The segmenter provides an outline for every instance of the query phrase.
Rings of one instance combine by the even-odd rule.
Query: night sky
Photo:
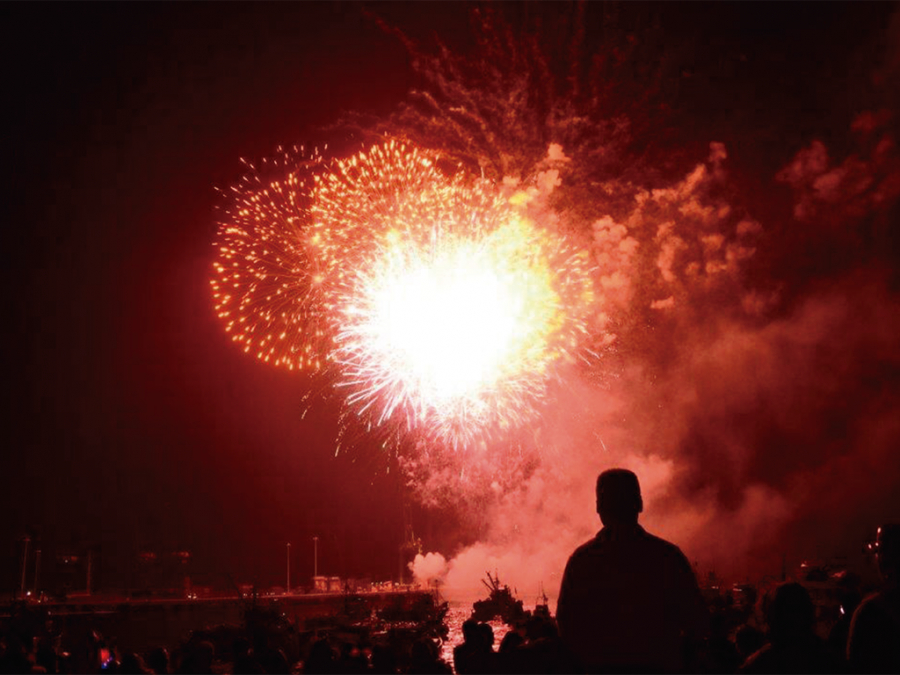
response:
[[[379,26],[374,14],[435,52],[435,36],[462,54],[474,48],[467,4],[248,3],[88,4],[4,3],[3,8],[4,153],[6,441],[1,463],[0,590],[17,586],[23,533],[38,538],[46,552],[98,550],[100,584],[124,587],[136,551],[191,549],[199,576],[220,587],[228,574],[240,582],[281,583],[285,542],[293,542],[295,584],[312,574],[312,535],[320,536],[320,572],[385,577],[395,574],[403,521],[397,480],[373,448],[362,446],[335,456],[337,407],[315,396],[304,418],[304,395],[324,384],[257,363],[230,343],[215,316],[209,287],[218,194],[241,175],[240,158],[259,159],[280,144],[320,145],[335,135],[322,129],[353,110],[387,117],[420,82],[402,41]],[[703,159],[710,140],[726,143],[739,197],[780,243],[763,244],[764,260],[754,272],[781,289],[785,316],[798,299],[859,267],[880,269],[876,296],[892,298],[896,290],[896,208],[866,235],[857,264],[835,255],[836,246],[799,235],[781,214],[791,210],[792,193],[774,175],[816,138],[839,160],[851,150],[850,126],[862,111],[894,105],[871,74],[897,61],[896,5],[886,3],[704,4],[626,5],[618,8],[620,25],[658,30],[680,76],[678,86],[662,92],[669,134],[647,143],[655,153],[670,153],[674,174]],[[414,509],[426,548],[450,553],[466,536],[438,518]],[[886,385],[877,359],[862,376],[889,401],[897,401],[896,349],[886,357],[894,369]],[[552,30],[554,6],[506,6],[511,26],[541,18]],[[587,45],[599,50],[604,5],[590,5],[586,14]],[[813,518],[803,527],[825,528]]]

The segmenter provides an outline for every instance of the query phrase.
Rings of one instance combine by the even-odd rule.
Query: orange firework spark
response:
[[[328,349],[327,333],[315,296],[315,274],[311,273],[317,261],[310,257],[304,234],[309,206],[308,171],[322,161],[317,154],[301,160],[302,149],[294,148],[292,153],[279,150],[279,156],[273,160],[265,160],[261,170],[244,161],[250,170],[231,191],[232,200],[226,208],[220,224],[217,244],[219,256],[214,265],[215,275],[211,282],[217,312],[233,340],[242,344],[245,352],[254,354],[262,360],[289,368],[320,367]]]
[[[294,171],[286,179],[242,190],[220,231],[222,241],[214,286],[219,312],[237,339],[262,359],[290,367],[331,363],[350,409],[373,424],[400,424],[410,433],[458,448],[502,434],[533,419],[557,366],[572,357],[585,334],[584,317],[593,296],[587,255],[531,220],[490,181],[470,179],[459,170],[448,175],[438,170],[434,156],[392,142],[336,163],[330,170],[304,183]]]

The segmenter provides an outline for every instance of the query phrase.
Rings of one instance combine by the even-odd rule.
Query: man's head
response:
[[[637,522],[639,513],[643,511],[643,506],[638,479],[634,473],[625,469],[611,469],[601,473],[598,477],[596,487],[596,497],[597,511],[604,526],[623,524],[632,524]]]

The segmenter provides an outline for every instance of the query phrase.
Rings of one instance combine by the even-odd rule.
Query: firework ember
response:
[[[325,332],[313,299],[316,278],[302,232],[309,198],[301,173],[320,162],[316,155],[306,160],[298,159],[302,150],[295,149],[292,153],[283,152],[273,161],[266,161],[261,170],[248,163],[250,171],[232,191],[233,200],[226,209],[219,231],[219,257],[214,266],[216,274],[211,282],[218,316],[225,321],[225,330],[250,353],[265,361],[291,369],[321,366],[325,353],[322,342]]]
[[[243,181],[220,229],[220,256],[213,285],[218,311],[236,340],[265,361],[292,368],[330,364],[348,405],[369,423],[399,425],[408,433],[457,448],[506,433],[532,419],[558,367],[576,356],[585,332],[584,320],[593,296],[587,255],[527,216],[516,198],[489,181],[468,178],[460,169],[447,174],[436,168],[436,158],[395,143],[374,147],[305,180],[285,162],[283,175],[266,184],[257,174]]]

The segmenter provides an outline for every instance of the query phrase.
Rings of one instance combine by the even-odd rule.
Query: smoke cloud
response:
[[[447,562],[443,555],[436,553],[429,553],[422,555],[421,553],[416,555],[414,559],[408,566],[413,575],[415,581],[420,584],[425,585],[439,584],[444,581],[448,570]]]
[[[728,321],[715,326],[679,326],[675,364],[662,373],[636,364],[603,393],[588,385],[574,386],[552,421],[542,464],[527,481],[495,502],[486,515],[486,535],[451,559],[446,581],[448,594],[476,589],[486,570],[499,570],[506,582],[531,595],[542,585],[555,596],[567,555],[601,526],[594,511],[593,482],[598,472],[617,465],[632,469],[639,475],[646,503],[642,521],[649,530],[677,542],[702,571],[711,569],[735,579],[777,573],[783,556],[796,565],[801,558],[830,557],[855,552],[877,522],[899,516],[892,497],[900,471],[900,458],[896,452],[900,429],[895,413],[900,400],[900,359],[895,351],[900,303],[880,290],[877,279],[855,277],[805,302],[792,315],[755,328]]]
[[[852,557],[879,522],[900,518],[895,492],[900,477],[900,350],[900,298],[897,293],[895,227],[900,190],[896,103],[889,94],[897,74],[897,53],[889,53],[875,80],[884,90],[884,102],[854,117],[840,151],[813,137],[762,182],[791,196],[786,212],[763,223],[739,194],[729,170],[729,149],[712,138],[707,155],[668,182],[628,151],[631,139],[649,124],[647,117],[597,94],[579,109],[577,76],[564,80],[572,88],[544,86],[555,69],[531,38],[505,62],[502,45],[516,42],[486,16],[480,43],[487,51],[471,62],[446,52],[431,58],[409,45],[431,89],[419,90],[383,130],[440,151],[501,181],[531,216],[579,238],[591,252],[597,271],[596,359],[562,377],[533,440],[538,453],[472,483],[450,470],[433,470],[413,486],[422,498],[464,511],[469,541],[456,550],[418,557],[412,566],[418,578],[443,578],[450,598],[484,594],[478,581],[494,570],[527,601],[536,598],[542,586],[555,598],[567,556],[600,528],[592,489],[598,472],[618,465],[638,473],[646,505],[641,522],[651,531],[676,542],[699,568],[739,579],[779,573],[783,559],[793,566],[805,558]],[[587,69],[589,82],[614,82],[616,78]]]
[[[568,554],[599,529],[592,490],[595,475],[606,468],[623,465],[640,476],[646,504],[642,521],[648,529],[678,543],[702,571],[711,570],[736,580],[778,574],[784,561],[795,567],[803,558],[826,559],[852,555],[879,521],[900,517],[892,498],[900,472],[900,424],[894,414],[900,402],[900,357],[895,344],[900,325],[900,302],[882,265],[854,266],[788,305],[754,288],[746,271],[766,233],[763,226],[742,210],[715,196],[717,186],[727,182],[725,147],[713,142],[709,157],[673,186],[637,191],[632,211],[619,219],[604,215],[592,224],[594,251],[606,297],[609,326],[620,327],[627,349],[612,349],[599,367],[615,371],[599,382],[583,374],[566,385],[545,417],[540,464],[514,487],[487,501],[479,541],[462,549],[449,561],[445,588],[450,597],[470,599],[485,571],[497,571],[528,600],[543,588],[554,598]],[[803,222],[825,205],[835,227],[854,228],[855,235],[882,225],[885,206],[893,207],[899,196],[892,186],[900,172],[883,170],[885,165],[848,158],[834,168],[821,141],[800,151],[775,178],[796,188],[795,217]],[[634,326],[656,316],[655,331],[646,332]],[[535,201],[550,199],[546,181]]]

